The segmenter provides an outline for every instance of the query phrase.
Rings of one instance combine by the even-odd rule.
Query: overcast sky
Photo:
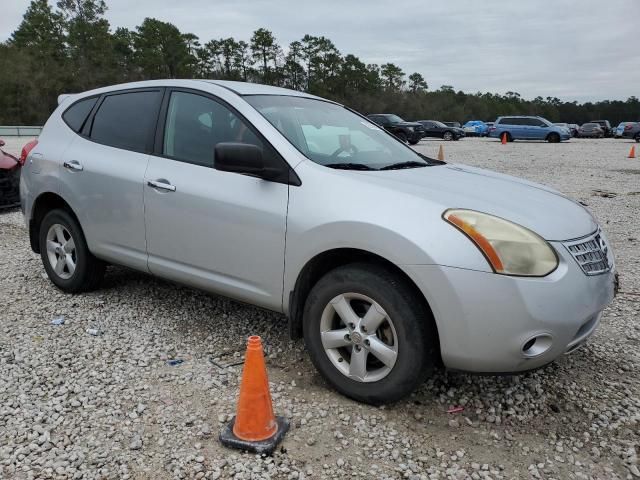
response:
[[[407,74],[417,71],[423,74],[431,89],[446,84],[467,92],[486,91],[501,93],[516,91],[526,98],[556,96],[564,100],[625,99],[632,95],[640,96],[640,0],[405,0],[401,2],[381,0],[323,0],[311,2],[295,0],[106,0],[109,8],[107,15],[113,29],[118,26],[133,28],[147,16],[174,23],[181,31],[195,33],[202,41],[228,36],[248,40],[255,29],[262,27],[270,29],[283,47],[307,33],[329,37],[343,54],[353,53],[366,63],[396,62]],[[5,40],[19,24],[30,0],[4,0],[0,20],[0,40]]]

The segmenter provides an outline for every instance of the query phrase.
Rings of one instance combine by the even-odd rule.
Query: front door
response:
[[[166,119],[158,154],[151,157],[145,177],[144,197],[149,269],[152,273],[190,285],[276,310],[281,310],[283,281],[286,217],[288,198],[288,185],[239,174],[219,171],[213,168],[215,145],[220,142],[251,143],[262,148],[266,162],[282,161],[272,147],[262,140],[251,126],[229,107],[207,95],[189,91],[173,90],[165,100]]]

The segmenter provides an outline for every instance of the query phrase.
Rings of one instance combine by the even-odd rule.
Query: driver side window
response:
[[[241,119],[225,106],[207,97],[191,93],[175,91],[171,95],[168,105],[163,146],[163,155],[178,160],[199,165],[213,167],[215,146],[219,143],[224,142],[248,143],[260,147],[265,151],[263,143]]]

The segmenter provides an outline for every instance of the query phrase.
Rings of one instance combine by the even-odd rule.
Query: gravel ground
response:
[[[517,175],[553,186],[588,205],[605,228],[616,253],[622,293],[606,311],[600,329],[585,347],[539,371],[511,377],[483,377],[441,371],[407,400],[381,409],[359,404],[333,393],[315,372],[301,342],[288,340],[285,317],[186,288],[121,268],[110,267],[101,291],[77,296],[62,294],[44,277],[39,257],[30,251],[20,211],[0,213],[0,373],[0,478],[162,479],[167,478],[377,478],[442,479],[581,478],[640,478],[638,459],[640,447],[640,323],[640,256],[640,160],[625,159],[631,143],[618,140],[575,140],[560,144],[514,142],[506,145],[486,139],[467,139],[444,144],[446,159]],[[266,343],[270,378],[276,413],[289,417],[293,425],[281,448],[270,458],[224,449],[217,440],[218,431],[234,412],[245,337],[260,334]],[[415,148],[435,157],[440,141],[424,141]],[[51,319],[64,314],[65,325],[52,326]],[[462,413],[447,414],[450,406],[464,406]],[[85,333],[88,327],[100,329],[98,337]],[[184,362],[174,367],[166,362],[174,358]],[[13,149],[25,141],[13,140]]]

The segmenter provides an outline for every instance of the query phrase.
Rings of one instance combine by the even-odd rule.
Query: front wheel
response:
[[[640,142],[640,134],[637,134],[635,137],[635,141],[638,142]]]
[[[49,278],[57,287],[66,292],[73,293],[94,290],[100,285],[105,271],[105,264],[93,256],[88,249],[84,235],[81,228],[76,219],[65,210],[55,209],[46,214],[40,225],[39,238],[40,251],[43,264]]]
[[[340,267],[326,274],[312,289],[306,301],[303,319],[304,339],[312,361],[323,377],[342,394],[359,401],[372,404],[381,404],[396,401],[412,392],[432,371],[436,356],[436,334],[431,314],[422,301],[403,277],[380,266],[355,263]]]
[[[396,135],[399,140],[404,143],[406,143],[408,142],[408,138],[406,134],[403,132],[398,132]]]
[[[547,140],[550,143],[559,143],[561,139],[560,140],[560,135],[556,133],[552,133],[548,135]]]
[[[445,131],[443,135],[443,140],[448,141],[449,141],[453,140],[453,136],[452,132],[448,131]]]

